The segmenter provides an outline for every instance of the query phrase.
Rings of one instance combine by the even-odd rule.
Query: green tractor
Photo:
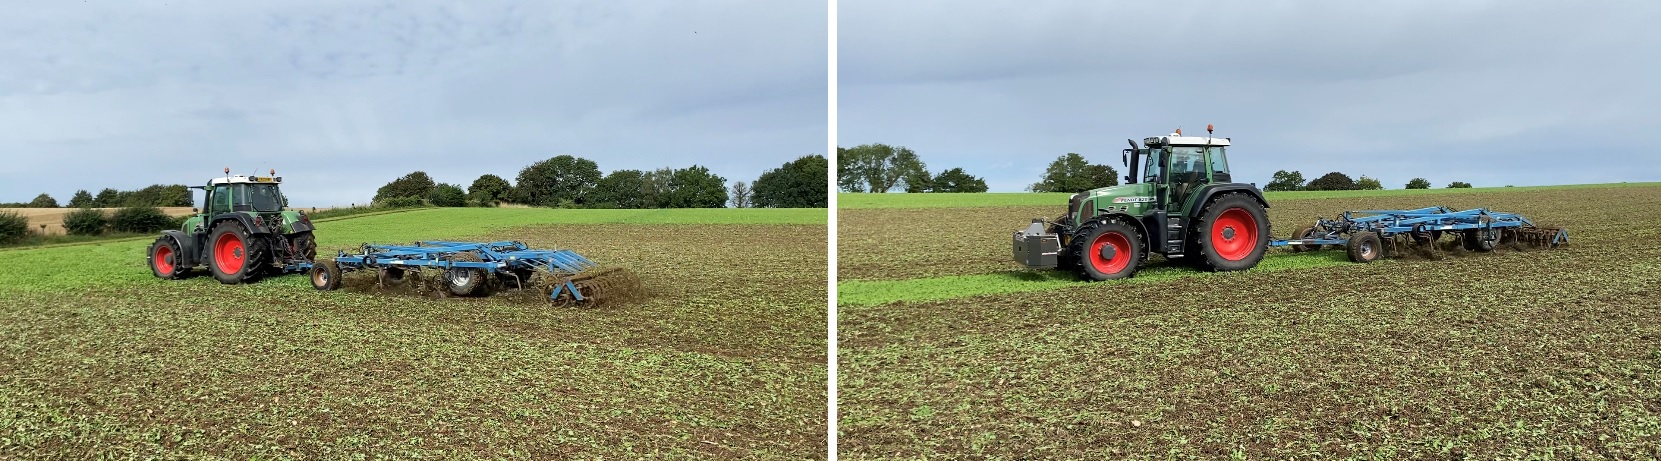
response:
[[[178,279],[195,267],[205,265],[217,280],[226,284],[235,284],[253,280],[263,275],[298,270],[299,263],[308,263],[316,257],[316,244],[312,232],[314,227],[309,217],[301,211],[285,209],[285,200],[279,189],[281,180],[272,169],[270,177],[231,175],[227,167],[225,177],[210,180],[206,186],[191,187],[205,191],[204,207],[184,222],[182,229],[165,231],[149,248],[147,260],[154,275],[163,279]]]
[[[1180,130],[1170,135],[1146,138],[1140,147],[1134,140],[1123,153],[1127,174],[1124,185],[1094,189],[1071,196],[1067,213],[1050,222],[1037,218],[1026,228],[1014,234],[1014,260],[1031,268],[1073,270],[1083,279],[1099,281],[1132,277],[1152,253],[1210,271],[1233,271],[1250,269],[1259,263],[1270,245],[1270,229],[1266,211],[1268,204],[1256,185],[1232,182],[1225,153],[1231,140],[1209,136],[1213,128],[1207,125],[1208,136],[1183,137]]]

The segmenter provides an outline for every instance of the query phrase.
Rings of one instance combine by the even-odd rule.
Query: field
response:
[[[1270,195],[1273,235],[1282,238],[1297,226],[1346,210],[1429,206],[1484,207],[1523,214],[1544,224],[1568,227],[1574,243],[1560,249],[1468,255],[1452,251],[1437,259],[1396,259],[1353,265],[1337,250],[1295,254],[1276,251],[1252,271],[1213,274],[1156,265],[1128,282],[1082,283],[1060,274],[1027,272],[1010,262],[1010,234],[1035,217],[1054,217],[1065,204],[1065,195],[995,194],[888,196],[843,194],[838,215],[840,454],[845,458],[1300,458],[1536,458],[1627,459],[1661,457],[1661,261],[1661,184]]]
[[[429,209],[320,222],[320,254],[365,243],[447,238],[522,240],[538,248],[570,248],[605,264],[630,268],[644,279],[651,293],[643,302],[587,308],[557,308],[505,299],[432,299],[420,296],[313,290],[303,276],[288,276],[240,286],[223,286],[205,275],[171,283],[151,278],[143,257],[148,241],[118,241],[55,248],[0,250],[0,456],[54,459],[221,457],[239,459],[433,458],[824,458],[825,437],[826,210],[637,210]]]
[[[64,216],[79,209],[73,208],[0,208],[0,212],[12,212],[29,219],[31,229],[37,232],[43,232],[47,235],[62,235],[66,232],[62,225]],[[166,207],[160,209],[168,215],[176,217],[189,215],[193,212],[191,207]],[[114,212],[117,208],[101,208],[106,212],[106,216]]]

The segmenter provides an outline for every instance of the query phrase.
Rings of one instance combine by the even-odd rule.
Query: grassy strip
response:
[[[1060,271],[1009,271],[996,273],[903,280],[858,280],[839,282],[838,287],[838,305],[872,306],[904,301],[909,302],[933,301],[999,294],[1042,291],[1087,286],[1093,283],[1080,281],[1073,273]],[[1276,271],[1352,264],[1342,250],[1327,250],[1310,253],[1275,252],[1268,255],[1253,271]],[[1160,282],[1186,278],[1214,276],[1218,273],[1205,272],[1172,264],[1156,263],[1139,271],[1134,278],[1111,283],[1135,284]]]
[[[52,242],[39,244],[31,243],[0,247],[0,251],[31,249],[47,249],[65,247],[72,247],[96,244],[141,241],[150,241],[157,238],[157,234],[146,234],[119,233],[94,236],[49,236],[47,242]],[[418,210],[426,208],[403,208],[399,209],[385,209],[372,212],[365,212],[333,216],[314,220],[319,223],[383,215]]]
[[[842,209],[877,208],[943,208],[1037,206],[1065,204],[1071,194],[1061,193],[993,193],[971,194],[899,194],[839,193],[838,207]],[[1490,187],[1463,189],[1381,190],[1359,191],[1315,191],[1267,192],[1265,198],[1271,202],[1282,201],[1345,198],[1434,196],[1448,194],[1508,192],[1539,190],[1602,188],[1649,187],[1661,186],[1658,182],[1624,183],[1507,187]]]

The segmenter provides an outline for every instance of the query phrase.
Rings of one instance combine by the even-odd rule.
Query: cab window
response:
[[[1214,173],[1220,173],[1227,174],[1229,171],[1225,153],[1225,148],[1221,146],[1215,146],[1210,148],[1210,153],[1209,157],[1211,161],[1210,169]]]
[[[216,185],[212,190],[208,207],[208,214],[212,215],[231,211],[231,188],[227,185]]]

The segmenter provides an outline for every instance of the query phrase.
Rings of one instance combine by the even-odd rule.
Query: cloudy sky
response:
[[[1308,180],[1332,171],[1378,178],[1389,188],[1400,188],[1412,177],[1426,177],[1440,188],[1452,180],[1492,186],[1661,180],[1661,155],[1650,136],[1661,122],[1661,31],[1652,24],[1661,13],[1658,2],[1389,1],[1385,2],[1275,1],[1081,1],[999,2],[842,0],[839,5],[839,145],[882,143],[911,147],[935,171],[958,166],[985,177],[994,191],[1018,191],[1038,180],[1048,162],[1069,151],[1117,168],[1125,139],[1161,135],[1181,126],[1187,134],[1202,133],[1209,122],[1234,141],[1229,157],[1237,180],[1265,184],[1276,169],[1300,170]]]
[[[522,166],[563,153],[594,159],[603,171],[703,165],[730,180],[752,181],[765,170],[804,155],[826,151],[826,4],[812,1],[376,1],[330,0],[238,2],[201,1],[61,2],[12,0],[0,21],[0,187],[0,201],[27,201],[44,191],[65,202],[76,189],[133,189],[155,183],[200,185],[226,167],[248,173],[274,168],[285,178],[285,191],[297,205],[322,206],[367,202],[385,182],[417,169],[464,188],[481,174],[494,173],[512,180]]]

